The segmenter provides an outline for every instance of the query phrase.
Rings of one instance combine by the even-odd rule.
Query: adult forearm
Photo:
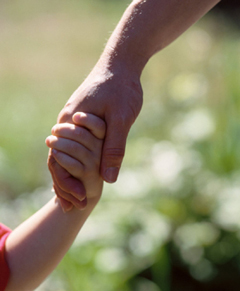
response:
[[[89,75],[77,90],[73,94],[59,115],[58,122],[71,122],[74,112],[81,111],[92,113],[104,119],[107,125],[107,131],[103,147],[101,165],[101,174],[104,180],[111,183],[116,181],[124,155],[127,136],[130,129],[137,117],[142,107],[143,95],[140,79],[141,73],[144,67],[153,54],[165,47],[180,35],[195,22],[215,5],[220,0],[134,0],[126,10],[109,40],[98,62]],[[51,169],[55,182],[61,186],[60,171]],[[62,185],[58,194],[61,196],[61,189],[69,189],[70,194],[72,190],[71,186]],[[50,169],[54,163],[49,163]]]
[[[153,55],[158,51],[165,47],[173,41],[194,23],[210,10],[214,6],[221,0],[139,0],[135,0],[130,5],[125,12],[123,16],[110,38],[103,54],[103,58],[108,58],[110,65],[121,62],[121,66],[127,66],[128,70],[132,71],[140,75],[142,70],[149,59]]]
[[[53,270],[61,260],[73,242],[76,236],[97,202],[93,202],[89,201],[87,208],[83,211],[75,209],[65,214],[63,213],[58,200],[52,199],[51,201],[11,233],[6,242],[6,256],[11,273],[8,285],[6,291],[16,290],[25,291],[34,290]]]

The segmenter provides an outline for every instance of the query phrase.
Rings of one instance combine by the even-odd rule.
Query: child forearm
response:
[[[97,203],[98,201],[90,200],[85,210],[81,211],[74,208],[73,210],[67,213],[63,213],[59,202],[56,197],[48,202],[45,206],[23,223],[10,234],[6,242],[6,257],[11,273],[8,285],[5,291],[26,291],[33,290],[42,283],[45,278],[49,275],[61,260],[73,242],[76,236],[91,212]]]

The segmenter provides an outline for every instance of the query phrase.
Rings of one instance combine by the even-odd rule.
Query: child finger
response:
[[[77,142],[81,144],[90,150],[93,151],[95,147],[94,146],[96,142],[101,142],[97,140],[96,140],[95,136],[87,129],[83,127],[77,126],[73,124],[67,123],[59,123],[61,124],[56,124],[52,129],[52,135],[69,139]]]
[[[49,169],[51,173],[53,179],[55,190],[57,190],[59,195],[63,195],[64,197],[62,198],[65,198],[64,192],[70,194],[69,199],[65,199],[71,202],[77,207],[75,199],[79,202],[85,199],[86,195],[86,191],[82,182],[79,180],[71,176],[64,168],[60,166],[51,153],[50,155],[49,153],[48,163]]]
[[[61,166],[66,170],[74,177],[78,179],[80,179],[81,178],[83,174],[84,168],[83,164],[78,161],[67,154],[64,153],[55,149],[53,149],[52,152],[53,156],[60,166]]]
[[[77,160],[81,163],[85,165],[86,164],[92,159],[92,155],[90,151],[85,147],[77,142],[67,139],[59,137],[54,136],[50,136],[46,138],[46,143],[48,147],[53,148],[66,154]]]
[[[60,204],[62,208],[65,213],[71,210],[72,210],[73,206],[74,207],[72,203],[64,199],[65,198],[58,197],[58,198],[60,202]]]
[[[103,139],[105,135],[106,128],[106,124],[105,123],[102,119],[95,115],[88,113],[80,112],[76,112],[73,116],[72,118],[73,122],[77,125],[86,127],[89,131],[91,131],[94,136],[99,139]]]
[[[68,212],[68,211],[72,210],[73,206],[74,207],[72,203],[66,200],[60,196],[60,192],[62,191],[57,185],[53,184],[52,191],[53,192],[55,193],[57,198],[58,198],[62,209],[64,213]]]
[[[84,200],[80,201],[74,197],[70,194],[64,191],[59,187],[55,184],[54,185],[55,192],[60,201],[61,206],[64,212],[66,212],[70,211],[73,207],[74,206],[80,210],[82,210],[86,207],[87,203],[87,199],[85,198]]]

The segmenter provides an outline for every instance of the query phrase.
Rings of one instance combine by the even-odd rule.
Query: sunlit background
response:
[[[240,45],[239,24],[234,22],[231,14],[226,16],[215,9],[201,20],[165,50],[153,57],[145,69],[142,78],[144,93],[144,104],[143,109],[129,136],[126,155],[118,182],[113,185],[106,185],[102,199],[63,261],[50,277],[39,287],[38,291],[123,291],[240,290],[240,137]],[[48,150],[44,142],[56,120],[58,114],[71,94],[82,82],[96,62],[111,32],[130,1],[104,0],[38,1],[23,0],[1,1],[0,8],[0,94],[1,109],[0,120],[0,221],[13,228],[37,210],[52,197],[51,180],[46,163]]]

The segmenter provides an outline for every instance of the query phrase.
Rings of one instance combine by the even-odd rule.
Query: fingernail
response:
[[[80,202],[77,202],[77,208],[80,210],[84,210],[86,208],[87,204],[87,199],[85,196],[85,199]]]
[[[79,122],[80,120],[80,114],[79,113],[75,113],[73,116],[73,122]]]
[[[76,122],[80,122],[81,118],[87,116],[86,113],[82,112],[76,112],[73,116],[73,121]]]
[[[80,202],[84,201],[86,199],[86,195],[82,196],[79,196],[78,198]]]
[[[104,178],[106,181],[107,182],[112,183],[116,181],[118,176],[119,170],[119,168],[115,167],[112,167],[108,168],[105,172]]]
[[[80,117],[86,117],[88,115],[84,112],[78,112]]]

